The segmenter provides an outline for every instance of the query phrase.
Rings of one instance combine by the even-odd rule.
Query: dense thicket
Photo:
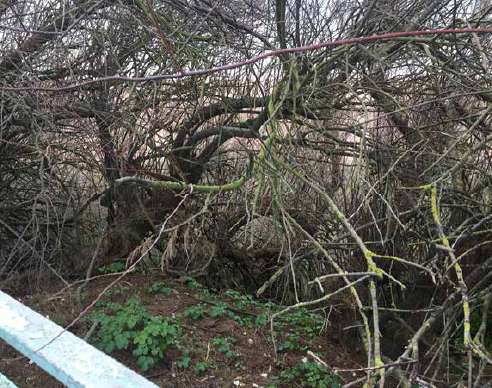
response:
[[[0,275],[5,280],[19,273],[50,273],[67,280],[85,275],[87,269],[125,257],[130,264],[154,263],[170,273],[201,275],[215,287],[241,287],[294,304],[311,301],[314,306],[330,306],[329,293],[336,293],[336,310],[351,310],[343,323],[359,319],[370,367],[384,363],[398,363],[367,374],[392,375],[406,383],[410,380],[442,381],[441,371],[452,365],[453,380],[470,379],[479,387],[491,362],[490,300],[491,296],[491,197],[492,81],[490,69],[491,35],[482,33],[444,33],[390,38],[276,55],[220,71],[188,72],[242,62],[267,51],[392,32],[491,27],[492,4],[487,1],[412,0],[347,2],[335,0],[208,0],[88,0],[61,1],[6,0],[0,4]]]

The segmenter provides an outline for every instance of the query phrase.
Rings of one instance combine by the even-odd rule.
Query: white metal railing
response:
[[[156,385],[74,335],[6,294],[0,291],[0,338],[30,359],[55,378],[69,387],[134,388],[158,388]],[[16,387],[9,380],[0,374],[0,388],[7,387]]]

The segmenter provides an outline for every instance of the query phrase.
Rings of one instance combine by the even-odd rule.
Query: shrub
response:
[[[181,329],[178,321],[174,319],[155,316],[150,315],[136,298],[132,298],[123,306],[117,303],[104,303],[105,309],[97,311],[91,315],[91,319],[99,322],[100,326],[97,334],[96,345],[109,354],[115,350],[130,350],[137,359],[138,366],[144,371],[149,369],[164,359],[166,350],[171,347],[176,346],[180,337]]]
[[[288,383],[297,383],[304,387],[317,388],[329,388],[327,387],[336,388],[341,387],[341,381],[339,377],[325,367],[314,362],[304,360],[293,367],[282,372],[280,376],[280,381]]]

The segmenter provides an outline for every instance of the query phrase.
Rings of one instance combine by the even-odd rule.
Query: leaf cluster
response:
[[[177,346],[181,333],[181,327],[177,319],[150,315],[137,298],[132,298],[124,306],[117,303],[105,303],[105,310],[99,310],[91,315],[91,319],[100,323],[96,341],[97,346],[107,353],[111,353],[115,350],[132,350],[133,355],[136,356],[139,368],[145,371],[151,368],[164,359],[166,351],[170,348]]]
[[[315,362],[303,360],[295,365],[295,366],[282,372],[279,377],[280,382],[287,383],[295,383],[299,384],[303,387],[318,388],[337,388],[341,387],[341,381],[339,377],[325,367]]]

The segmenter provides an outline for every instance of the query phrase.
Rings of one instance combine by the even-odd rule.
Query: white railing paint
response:
[[[112,388],[158,388],[156,385],[125,366],[54,323],[6,294],[0,291],[0,338],[30,359],[55,378],[69,387]]]

